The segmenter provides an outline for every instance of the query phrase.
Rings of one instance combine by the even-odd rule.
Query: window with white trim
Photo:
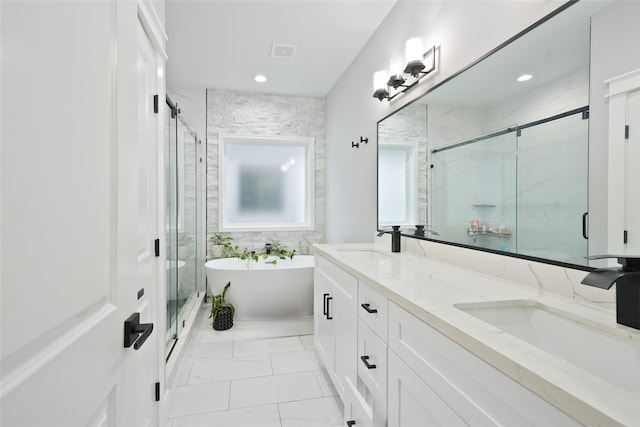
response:
[[[314,138],[306,137],[276,137],[221,135],[219,149],[219,174],[220,192],[219,205],[220,231],[283,230],[308,230],[314,228]]]

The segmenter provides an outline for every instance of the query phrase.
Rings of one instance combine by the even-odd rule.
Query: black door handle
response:
[[[327,316],[328,306],[327,302],[327,298],[329,295],[329,293],[324,293],[323,296],[323,315]]]
[[[153,330],[153,323],[143,324],[140,323],[140,313],[136,312],[124,321],[124,347],[127,348],[133,346],[135,350],[138,350],[144,343],[151,334]]]
[[[375,364],[371,364],[368,362],[369,356],[362,356],[360,357],[362,361],[368,369],[376,369],[376,365]]]
[[[376,309],[371,309],[369,303],[364,303],[360,305],[362,306],[361,307],[367,311],[368,313],[373,314],[378,312],[378,310]]]
[[[326,317],[328,320],[332,320],[334,318],[329,315],[329,301],[333,299],[332,297],[328,296],[326,299]]]
[[[587,220],[588,212],[585,212],[582,216],[582,234],[584,239],[588,239],[587,228]]]

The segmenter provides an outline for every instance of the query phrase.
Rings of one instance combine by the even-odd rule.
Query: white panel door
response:
[[[1,1],[0,8],[2,53],[1,72],[2,191],[1,310],[1,426],[143,426],[157,423],[158,404],[154,402],[154,383],[159,380],[157,360],[161,354],[157,329],[139,350],[124,347],[124,320],[136,311],[141,312],[141,321],[159,325],[155,288],[159,287],[160,258],[151,257],[154,242],[143,239],[158,235],[156,159],[150,146],[153,135],[138,139],[147,126],[138,113],[139,99],[157,80],[157,70],[152,71],[147,89],[137,91],[141,83],[139,29],[139,3],[110,1],[90,2],[26,1]],[[139,203],[143,193],[147,210]],[[137,298],[142,287],[145,295]]]
[[[158,368],[158,353],[162,351],[163,328],[164,322],[160,322],[159,283],[161,277],[159,273],[160,257],[156,256],[155,240],[160,236],[159,219],[159,149],[161,145],[161,137],[158,133],[159,114],[154,112],[154,95],[158,94],[158,65],[157,55],[140,21],[136,19],[126,27],[135,29],[136,49],[122,54],[135,53],[135,86],[132,91],[136,96],[136,102],[119,110],[119,117],[121,122],[135,118],[136,133],[122,135],[123,143],[118,158],[120,177],[118,219],[120,226],[118,239],[119,259],[125,269],[134,268],[135,274],[122,278],[126,300],[135,302],[131,313],[138,313],[142,324],[154,324],[156,329],[139,349],[127,352],[121,375],[121,384],[130,384],[119,393],[120,416],[127,420],[133,420],[132,425],[139,426],[157,425],[159,416],[156,408],[154,382],[159,381]],[[134,16],[127,13],[122,19],[129,19]],[[162,390],[158,390],[159,398]]]

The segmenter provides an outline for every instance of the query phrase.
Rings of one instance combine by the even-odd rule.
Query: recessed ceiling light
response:
[[[263,83],[267,81],[267,78],[263,75],[256,75],[254,79],[255,81],[259,83]]]
[[[533,76],[529,74],[524,74],[520,76],[517,79],[518,82],[522,82],[530,80]]]

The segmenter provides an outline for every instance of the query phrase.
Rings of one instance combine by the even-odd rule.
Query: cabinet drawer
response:
[[[362,381],[373,398],[373,401],[383,406],[386,401],[387,387],[387,346],[359,319],[358,330],[358,378]]]
[[[364,282],[360,280],[358,292],[358,317],[385,343],[387,343],[388,331],[388,301],[386,297],[374,290]]]
[[[537,425],[576,426],[581,425],[573,419],[446,336],[392,302],[389,302],[389,353],[395,353],[444,401],[469,425]],[[395,386],[390,381],[390,391]]]
[[[374,427],[372,416],[372,414],[367,404],[357,391],[351,390],[349,398],[344,401],[344,409],[345,425],[357,427]]]
[[[316,273],[320,273],[325,276],[335,294],[334,297],[339,298],[354,312],[357,302],[358,280],[353,276],[334,264],[322,257],[316,255],[315,260]]]

